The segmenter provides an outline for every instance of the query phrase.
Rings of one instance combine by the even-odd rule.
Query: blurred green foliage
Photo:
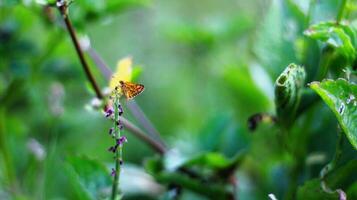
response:
[[[326,192],[320,187],[322,182],[333,190],[342,189],[350,200],[357,197],[356,151],[357,137],[357,93],[356,89],[357,51],[357,3],[353,0],[254,0],[250,1],[214,0],[197,1],[133,0],[73,0],[67,12],[79,36],[89,36],[92,49],[100,54],[109,67],[114,70],[118,59],[131,55],[140,67],[134,69],[135,80],[145,85],[146,90],[134,99],[160,133],[169,150],[163,155],[159,155],[141,140],[124,130],[129,142],[124,147],[124,165],[120,185],[124,199],[267,199],[269,194],[273,194],[279,199],[339,199],[339,194]],[[54,0],[0,0],[0,199],[106,199],[110,196],[112,180],[109,173],[114,163],[112,156],[107,150],[113,141],[107,134],[112,123],[99,111],[90,108],[94,95],[81,66]],[[109,85],[89,53],[86,57],[96,80],[103,89]],[[124,101],[124,116],[144,130],[146,126],[139,122]],[[320,177],[320,170],[332,160],[337,163],[325,177]],[[250,131],[246,120],[257,112],[256,130]],[[338,126],[342,128],[342,145],[336,149]],[[298,66],[305,73],[303,78],[288,66]],[[275,81],[288,85],[279,89]],[[259,118],[259,113],[265,113],[264,117]]]

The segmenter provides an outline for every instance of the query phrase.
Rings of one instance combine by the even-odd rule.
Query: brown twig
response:
[[[166,146],[166,145],[162,139],[161,140],[160,134],[157,129],[153,126],[149,119],[147,118],[145,114],[141,109],[139,105],[137,104],[135,100],[131,100],[133,101],[128,101],[126,105],[139,123],[143,126],[146,131],[159,142],[160,142],[161,145]]]
[[[100,90],[94,78],[89,69],[89,67],[86,61],[85,60],[84,56],[79,44],[75,31],[69,18],[67,14],[67,7],[66,3],[62,3],[64,4],[58,6],[59,9],[71,38],[74,45],[79,58],[84,71],[93,88],[95,91],[96,95],[99,99],[103,99],[103,95]]]
[[[144,132],[140,129],[131,123],[126,119],[125,118],[121,118],[124,126],[129,130],[134,133],[136,133],[136,136],[144,141],[153,148],[157,152],[161,154],[163,154],[166,152],[166,148],[162,145],[150,137]]]

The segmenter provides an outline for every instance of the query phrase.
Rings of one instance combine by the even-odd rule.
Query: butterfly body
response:
[[[138,95],[143,92],[144,88],[144,85],[130,82],[123,81],[119,81],[121,90],[124,95],[128,100],[132,99]]]

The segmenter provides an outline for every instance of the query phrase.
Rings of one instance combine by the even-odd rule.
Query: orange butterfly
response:
[[[143,92],[144,88],[144,85],[140,84],[132,83],[131,82],[119,81],[120,85],[121,88],[124,95],[128,100],[132,99],[136,96]]]

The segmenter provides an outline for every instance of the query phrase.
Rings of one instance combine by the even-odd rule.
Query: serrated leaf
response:
[[[350,83],[343,79],[339,79],[337,80],[327,80],[320,82],[311,82],[310,87],[317,93],[318,93],[323,100],[329,107],[335,115],[339,123],[353,147],[357,149],[357,95],[357,84]]]
[[[345,25],[337,24],[334,22],[324,22],[317,24],[313,25],[303,33],[307,36],[313,39],[319,40],[336,49],[336,51],[344,57],[349,63],[353,62],[356,56],[356,51],[354,45],[356,39],[356,35],[350,27]]]

